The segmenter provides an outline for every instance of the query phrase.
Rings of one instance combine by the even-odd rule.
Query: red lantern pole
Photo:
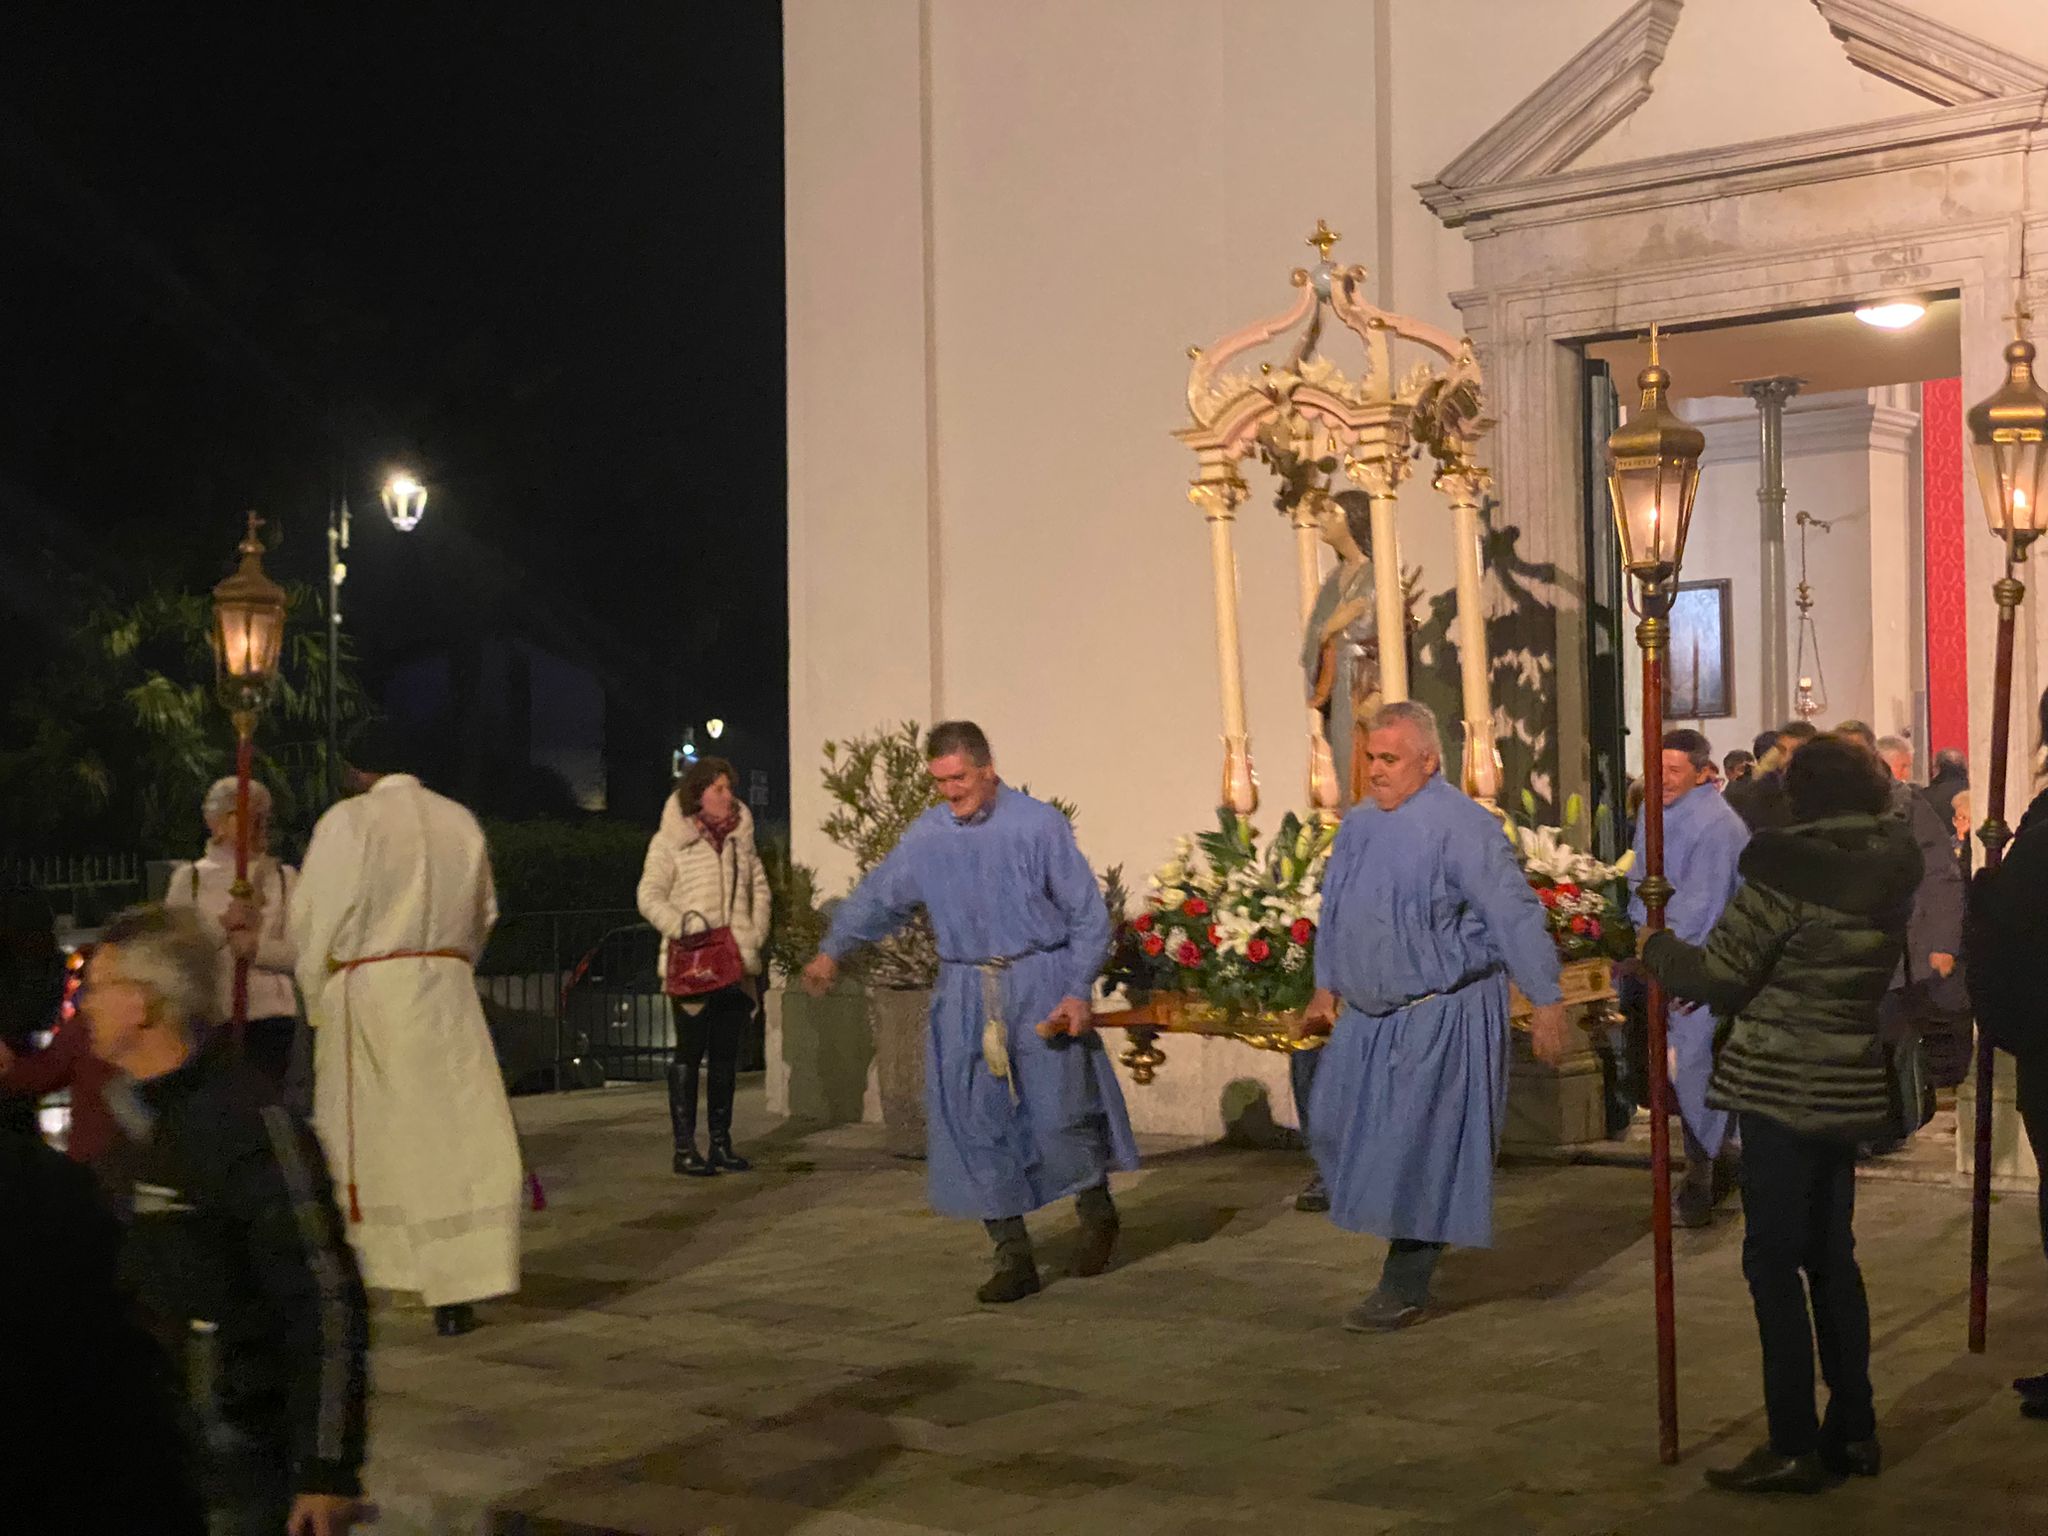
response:
[[[253,712],[237,711],[232,717],[237,732],[235,876],[230,895],[235,901],[248,902],[255,893],[249,878],[250,848],[250,794],[253,760],[253,733],[255,718]],[[231,1034],[238,1048],[242,1042],[248,1015],[248,981],[251,964],[249,959],[237,955],[234,963],[231,1012]]]
[[[2007,573],[1993,587],[1998,610],[1991,753],[1986,818],[1978,833],[1985,851],[1984,867],[1987,872],[1999,867],[2010,832],[2003,819],[2007,789],[2013,659],[2017,611],[2024,597],[2024,584],[2014,575],[2015,561],[2010,545]],[[1970,1353],[1985,1352],[1988,1312],[1988,1273],[1993,1145],[1994,1048],[1980,1031],[1977,1037],[1968,1339]]]
[[[1677,1382],[1669,1134],[1669,1088],[1667,1064],[1668,998],[1660,982],[1650,976],[1647,988],[1647,1058],[1651,1122],[1652,1222],[1658,1385],[1659,1452],[1662,1463],[1673,1466],[1678,1460]],[[1643,655],[1643,803],[1645,871],[1637,891],[1645,905],[1645,934],[1664,928],[1664,911],[1673,890],[1663,874],[1663,781],[1664,678],[1670,597],[1667,587],[1647,584],[1636,636]]]

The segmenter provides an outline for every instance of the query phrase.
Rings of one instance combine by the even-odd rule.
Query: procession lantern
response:
[[[2005,347],[2007,378],[2000,388],[1968,412],[1967,421],[1981,497],[1990,525],[2017,559],[2048,524],[2048,406],[2048,395],[2033,376],[2036,347],[2025,338],[2016,338]]]
[[[402,470],[393,473],[386,480],[381,492],[381,500],[389,520],[398,531],[410,532],[417,528],[424,515],[428,497],[427,488],[411,473]]]
[[[1656,334],[1652,331],[1650,363],[1637,378],[1642,392],[1642,405],[1608,440],[1609,484],[1625,568],[1648,588],[1663,589],[1676,579],[1697,489],[1705,441],[1703,432],[1681,420],[1669,407],[1666,396],[1672,377],[1659,363]]]
[[[213,589],[213,641],[218,689],[224,705],[235,715],[251,713],[267,702],[278,676],[285,625],[286,599],[283,589],[267,577],[262,567],[263,546],[257,531],[262,520],[251,511],[245,536],[239,547],[240,566]]]

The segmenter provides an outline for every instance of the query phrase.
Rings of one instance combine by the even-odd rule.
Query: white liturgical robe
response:
[[[473,967],[497,918],[486,840],[471,813],[405,775],[386,775],[363,794],[334,805],[317,824],[292,901],[290,927],[315,1040],[315,1126],[350,1209],[348,1228],[369,1287],[419,1292],[430,1306],[452,1305],[517,1290],[522,1171],[511,1112],[473,978]]]

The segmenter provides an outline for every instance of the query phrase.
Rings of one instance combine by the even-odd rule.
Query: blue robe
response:
[[[1675,889],[1666,909],[1666,923],[1676,937],[1702,947],[1741,882],[1737,865],[1751,833],[1739,814],[1712,785],[1702,784],[1688,792],[1664,811],[1664,873]],[[1706,1104],[1706,1092],[1711,1075],[1715,1020],[1709,1008],[1673,1000],[1668,1011],[1668,1038],[1675,1064],[1674,1085],[1682,1122],[1710,1156],[1717,1156],[1726,1138],[1731,1116]],[[1631,918],[1640,925],[1647,915],[1636,890],[1645,874],[1644,823],[1639,811],[1634,836],[1635,857],[1629,872]]]
[[[836,910],[822,949],[836,960],[893,932],[922,904],[930,915],[942,963],[930,1013],[926,1087],[929,1199],[939,1215],[990,1220],[1019,1216],[1102,1183],[1108,1171],[1137,1168],[1138,1153],[1112,1063],[1097,1035],[1043,1040],[1034,1028],[1068,997],[1088,999],[1110,943],[1110,923],[1100,889],[1059,810],[1001,785],[985,813],[962,822],[945,805],[927,811]],[[989,1009],[980,962],[1010,960],[996,987],[1016,1091],[990,1073],[984,1058],[983,1033]]]
[[[1315,1076],[1311,1099],[1311,1145],[1330,1191],[1333,1223],[1386,1237],[1488,1247],[1492,1236],[1493,1174],[1506,1098],[1509,1049],[1509,976],[1539,1005],[1561,1000],[1559,963],[1540,902],[1528,885],[1497,818],[1437,776],[1391,813],[1366,801],[1347,813],[1326,868],[1316,958],[1317,983],[1342,999],[1342,1010]]]

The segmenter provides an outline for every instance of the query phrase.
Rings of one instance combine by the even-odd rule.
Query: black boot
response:
[[[442,1337],[456,1337],[473,1331],[481,1325],[472,1305],[464,1303],[439,1306],[434,1309],[434,1320],[437,1333]]]
[[[745,1172],[751,1169],[751,1163],[733,1150],[731,1134],[737,1069],[736,1060],[721,1060],[714,1050],[707,1078],[707,1114],[710,1152],[708,1161],[712,1169]]]
[[[1707,1155],[1704,1147],[1687,1126],[1683,1131],[1686,1161],[1681,1181],[1676,1192],[1673,1208],[1673,1219],[1680,1227],[1696,1229],[1710,1226],[1713,1218],[1715,1161]]]
[[[995,1243],[995,1265],[991,1278],[977,1290],[977,1299],[986,1304],[1002,1304],[1014,1302],[1038,1293],[1040,1286],[1033,1248],[1022,1217],[985,1221],[985,1226]]]
[[[677,1174],[706,1177],[718,1171],[698,1151],[696,1145],[696,1129],[699,1070],[695,1062],[672,1061],[667,1070],[668,1093],[674,1151],[673,1168]]]
[[[1084,1277],[1099,1276],[1108,1266],[1120,1229],[1120,1220],[1106,1184],[1083,1191],[1076,1199],[1076,1209],[1081,1222],[1081,1234],[1074,1260],[1074,1274]]]

